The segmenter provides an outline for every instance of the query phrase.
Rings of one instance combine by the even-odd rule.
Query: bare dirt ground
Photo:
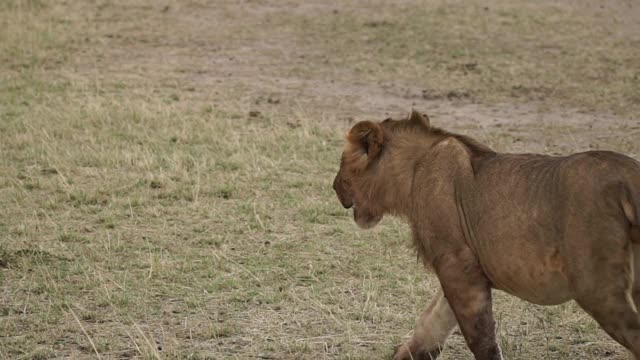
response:
[[[387,219],[373,232],[359,231],[334,197],[330,186],[342,146],[342,135],[355,120],[403,116],[412,108],[427,112],[435,125],[472,135],[501,151],[561,154],[596,148],[616,150],[640,158],[640,7],[632,1],[402,1],[338,2],[289,0],[75,1],[6,0],[0,9],[0,359],[78,358],[271,359],[384,359],[411,330],[415,319],[439,285],[419,267],[409,245],[407,229],[399,220]],[[552,307],[534,306],[497,292],[495,308],[501,343],[507,359],[626,359],[625,352],[573,303]],[[460,334],[455,332],[441,358],[471,359]]]

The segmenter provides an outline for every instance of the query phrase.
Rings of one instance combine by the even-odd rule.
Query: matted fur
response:
[[[532,154],[499,154],[472,138],[433,127],[426,115],[413,112],[407,119],[357,123],[349,133],[334,187],[342,205],[353,209],[355,222],[364,229],[374,226],[387,214],[398,215],[406,219],[411,227],[415,247],[425,266],[434,270],[440,281],[443,292],[420,316],[413,337],[396,351],[395,359],[434,359],[457,322],[477,360],[501,360],[500,350],[495,338],[495,325],[491,308],[491,289],[500,289],[536,304],[559,304],[573,299],[599,322],[602,328],[636,356],[640,356],[640,318],[637,311],[640,296],[640,248],[639,207],[640,165],[636,160],[614,152],[594,151],[559,157]]]

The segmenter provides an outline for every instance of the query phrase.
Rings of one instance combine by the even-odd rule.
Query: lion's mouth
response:
[[[368,229],[374,227],[382,218],[382,216],[371,214],[368,210],[358,208],[355,203],[352,206],[354,220],[358,226],[364,229]]]

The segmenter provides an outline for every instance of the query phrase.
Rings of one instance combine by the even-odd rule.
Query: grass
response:
[[[638,118],[637,76],[638,39],[632,25],[622,22],[602,30],[608,23],[591,10],[542,4],[518,6],[495,0],[485,9],[475,4],[386,3],[326,5],[322,2],[256,2],[239,6],[198,1],[145,2],[8,0],[0,5],[0,67],[0,359],[86,358],[239,359],[364,359],[389,357],[392,347],[410,332],[416,316],[438,287],[436,279],[421,270],[408,244],[408,229],[398,220],[386,219],[378,229],[359,231],[334,197],[331,186],[349,117],[360,118],[364,110],[351,100],[385,86],[426,89],[422,101],[454,108],[457,101],[473,101],[490,109],[498,103],[535,103],[544,109],[570,108]],[[573,304],[539,308],[498,293],[495,308],[502,346],[509,359],[623,358],[625,353]],[[475,123],[472,117],[450,124],[502,150],[566,152],[596,146],[640,154],[634,138],[639,128],[618,118],[589,127],[573,122],[510,123],[501,127]],[[471,358],[459,334],[454,335],[443,355],[444,360]],[[585,38],[594,46],[583,51]],[[348,83],[374,85],[351,88]]]
[[[484,3],[459,1],[449,2],[392,3],[379,1],[377,5],[362,9],[360,5],[348,6],[328,16],[305,16],[292,21],[290,16],[282,15],[283,26],[293,27],[299,35],[299,44],[313,44],[305,49],[305,62],[294,68],[302,74],[315,70],[320,73],[350,72],[366,82],[392,83],[397,81],[422,90],[422,96],[430,99],[453,98],[470,98],[487,103],[505,102],[543,102],[592,110],[605,110],[627,115],[637,113],[640,93],[640,72],[636,60],[640,55],[640,38],[637,27],[621,21],[620,14],[608,13],[602,8],[587,6],[577,9],[566,4],[527,4],[519,2],[499,1]]]

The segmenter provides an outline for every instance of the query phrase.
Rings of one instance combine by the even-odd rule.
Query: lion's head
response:
[[[354,125],[347,135],[346,145],[341,158],[340,168],[333,182],[333,187],[342,205],[348,209],[353,207],[353,216],[357,225],[365,229],[371,228],[378,224],[386,213],[393,212],[399,199],[398,195],[404,190],[394,187],[395,180],[403,175],[403,171],[397,171],[398,164],[392,161],[395,144],[407,138],[396,136],[401,132],[405,133],[410,132],[415,133],[417,129],[428,131],[429,125],[429,120],[427,116],[413,111],[407,119],[399,120],[387,119],[381,122],[362,121]]]

